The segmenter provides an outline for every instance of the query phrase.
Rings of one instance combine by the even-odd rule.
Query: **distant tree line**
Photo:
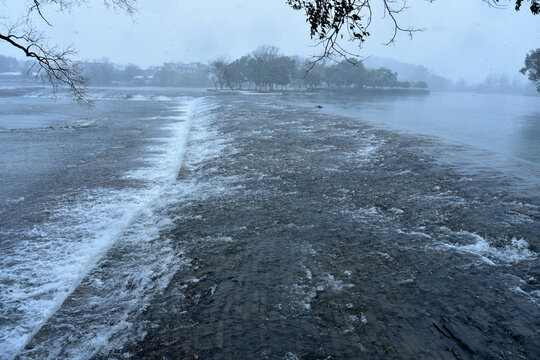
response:
[[[229,61],[222,57],[210,62],[211,79],[217,89],[247,89],[270,90],[287,87],[298,89],[350,89],[373,88],[427,88],[427,83],[423,81],[416,82],[398,81],[398,74],[386,68],[368,69],[360,62],[353,59],[349,61],[343,61],[327,65],[320,63],[314,65],[295,57],[281,55],[278,48],[271,46],[263,46],[251,53],[233,61]]]
[[[0,55],[0,73],[20,72],[22,68],[22,66],[21,62],[14,58]]]
[[[81,70],[87,79],[89,85],[100,86],[112,86],[116,85],[135,86],[171,86],[194,87],[208,87],[212,86],[209,75],[209,68],[206,64],[196,63],[187,64],[181,63],[165,63],[160,66],[153,66],[146,69],[143,69],[136,65],[130,64],[123,66],[112,63],[107,60],[99,60],[101,61],[84,62],[80,63]],[[14,58],[0,55],[0,74],[8,74],[12,77],[14,73],[19,73],[22,78],[31,77],[33,74],[31,66],[28,61],[24,62],[18,60]]]
[[[345,61],[328,65],[318,63],[307,72],[308,63],[300,58],[281,55],[275,46],[263,46],[249,54],[230,62],[224,58],[219,58],[211,62],[209,66],[201,63],[186,64],[178,62],[171,62],[143,69],[133,64],[121,66],[105,60],[88,62],[82,62],[80,66],[90,85],[99,86],[113,86],[117,85],[134,86],[155,86],[214,87],[222,89],[256,89],[269,91],[279,89],[356,89],[370,87],[381,88],[385,87],[396,88],[426,88],[427,84],[423,81],[416,82],[398,81],[397,74],[386,68],[368,69],[360,62],[353,64]],[[32,76],[31,72],[27,73],[27,64],[12,58],[0,55],[0,73],[20,72],[22,76]]]
[[[125,66],[121,66],[105,61],[87,62],[82,63],[82,67],[90,85],[127,85],[150,86],[170,86],[193,87],[207,87],[212,85],[209,79],[209,69],[207,65],[199,63],[193,63],[189,64],[168,62],[160,66],[154,66],[144,69],[132,64]]]
[[[512,79],[505,75],[490,74],[482,83],[469,83],[464,80],[456,82],[430,74],[426,68],[407,64],[409,68],[396,66],[407,81],[399,81],[396,73],[385,67],[367,68],[361,61],[354,65],[346,61],[326,64],[316,63],[307,74],[306,70],[310,65],[300,58],[280,55],[276,47],[264,46],[234,61],[230,61],[222,57],[213,61],[208,65],[200,63],[185,64],[180,62],[171,62],[144,69],[132,64],[126,65],[117,65],[106,60],[87,62],[80,64],[91,85],[100,86],[153,86],[214,87],[222,89],[257,89],[261,90],[290,89],[350,89],[373,88],[426,88],[429,82],[431,90],[486,93],[534,93],[534,86],[526,86],[516,77]],[[0,55],[0,81],[34,83],[31,62],[18,60],[12,57]],[[525,66],[521,69],[540,93],[540,48],[529,52],[526,57]]]

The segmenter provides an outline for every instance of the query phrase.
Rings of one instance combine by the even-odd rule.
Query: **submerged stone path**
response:
[[[361,122],[291,105],[277,106],[273,99],[226,96],[211,99],[219,105],[208,113],[208,122],[195,124],[179,181],[197,189],[169,210],[176,215],[173,229],[162,236],[174,239],[177,249],[189,264],[178,271],[163,294],[151,302],[139,320],[147,334],[143,339],[111,354],[96,356],[141,359],[368,359],[385,358],[416,359],[531,359],[540,357],[540,310],[538,299],[540,268],[537,256],[540,216],[538,195],[511,196],[504,181],[485,177],[466,178],[454,169],[438,164],[433,157],[439,144],[432,140],[375,130]],[[215,151],[214,155],[206,156],[203,149]]]

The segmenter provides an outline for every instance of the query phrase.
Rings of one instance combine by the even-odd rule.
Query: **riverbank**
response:
[[[289,94],[306,95],[342,94],[345,95],[371,95],[375,96],[380,95],[405,95],[422,96],[429,95],[430,91],[426,89],[385,88],[346,88],[322,89],[281,89],[270,90],[248,89],[244,90],[240,89],[207,89],[207,91],[213,94],[238,95],[263,94],[268,95],[285,95]]]

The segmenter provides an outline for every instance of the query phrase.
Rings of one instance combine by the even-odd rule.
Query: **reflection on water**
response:
[[[513,142],[513,147],[515,156],[520,158],[527,159],[537,164],[540,164],[540,109],[537,110],[527,115],[522,115],[519,129],[516,135],[509,140]],[[539,98],[538,102],[540,102]]]

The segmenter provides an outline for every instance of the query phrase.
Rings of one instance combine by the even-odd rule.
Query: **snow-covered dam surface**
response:
[[[95,89],[96,107],[88,112],[61,98],[53,102],[35,89],[0,98],[0,289],[0,359],[247,359],[470,358],[531,359],[540,357],[540,154],[540,105],[537,97],[514,97],[510,112],[500,99],[479,99],[440,115],[442,120],[459,119],[454,126],[421,125],[430,115],[437,122],[440,93],[419,98],[389,97],[344,100],[338,96],[275,94],[220,94],[170,89]],[[492,126],[478,131],[494,138],[468,142],[465,119],[483,114],[494,114]],[[451,95],[446,102],[465,103],[458,95]]]

